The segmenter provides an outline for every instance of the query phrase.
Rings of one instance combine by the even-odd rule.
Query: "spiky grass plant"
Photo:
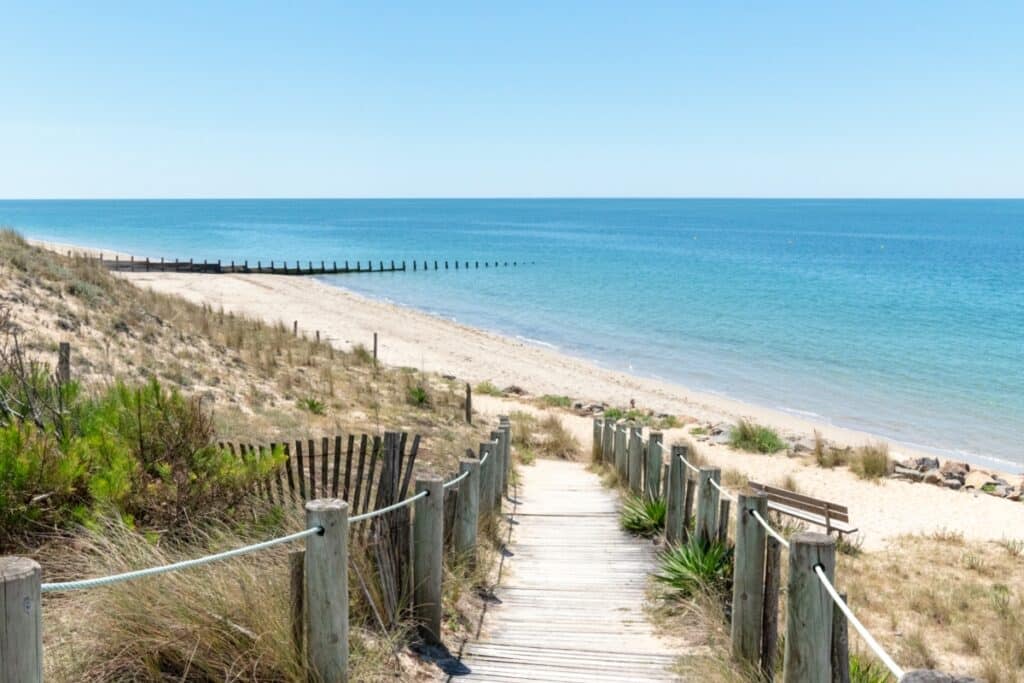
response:
[[[664,529],[667,506],[666,501],[661,498],[649,498],[645,496],[628,495],[624,501],[620,513],[620,523],[623,529],[635,535],[646,537],[653,536]]]
[[[716,541],[707,543],[692,539],[686,543],[671,547],[664,552],[659,559],[659,566],[654,578],[673,590],[678,597],[691,597],[702,592],[723,595],[728,592],[732,575],[733,553],[732,547]]]

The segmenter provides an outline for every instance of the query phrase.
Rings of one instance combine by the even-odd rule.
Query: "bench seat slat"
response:
[[[854,533],[859,529],[843,521],[830,517],[827,525],[825,516],[797,508],[792,507],[769,500],[768,505],[769,509],[784,514],[821,526],[828,526],[842,533]]]
[[[791,491],[754,482],[749,482],[749,486],[753,489],[763,491],[771,497],[775,496],[788,499],[793,503],[803,503],[814,506],[823,510],[826,503],[827,503],[831,512],[848,514],[848,508],[845,506]]]

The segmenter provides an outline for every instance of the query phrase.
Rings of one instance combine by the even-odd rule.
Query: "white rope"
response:
[[[447,489],[458,484],[458,483],[469,475],[469,470],[467,470],[454,479],[447,482],[443,485],[443,489]]]
[[[489,451],[485,453],[484,457],[480,459],[480,464],[482,467],[489,457],[491,452]]]
[[[372,518],[400,508],[428,495],[429,491],[425,490],[409,498],[403,500],[391,505],[366,513],[349,518],[349,524]]]
[[[751,510],[751,514],[757,519],[770,535],[774,537],[783,547],[789,549],[789,542],[785,539],[773,528],[768,523],[756,510]]]
[[[733,502],[736,502],[736,498],[723,488],[713,479],[708,479],[709,482],[720,492],[722,496]]]
[[[694,472],[699,474],[700,470],[696,467],[691,464],[681,455],[679,455],[680,460],[689,468]]]
[[[870,648],[894,675],[898,681],[903,678],[904,672],[885,651],[852,612],[849,607],[842,599],[825,574],[823,569],[820,565],[815,567],[815,572],[836,604],[866,642]]]
[[[285,536],[243,547],[215,554],[162,566],[132,571],[110,576],[82,580],[41,584],[42,593],[92,588],[189,568],[254,552],[301,539],[308,536],[321,533],[323,529],[319,526]]]

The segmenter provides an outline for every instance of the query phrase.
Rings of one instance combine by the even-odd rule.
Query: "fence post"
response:
[[[701,543],[709,544],[717,538],[717,527],[716,520],[719,504],[719,491],[709,482],[713,479],[716,483],[720,481],[720,469],[712,467],[700,467],[699,482],[697,493],[696,516],[696,536]]]
[[[719,504],[719,509],[717,525],[717,530],[715,538],[724,545],[728,540],[728,534],[729,518],[731,502],[727,498],[722,498]]]
[[[43,679],[43,647],[41,621],[41,569],[39,564],[31,559],[18,557],[0,557],[0,683],[40,683]]]
[[[681,543],[683,539],[684,521],[683,516],[685,465],[680,461],[680,456],[685,457],[688,448],[684,445],[672,445],[670,455],[666,509],[665,536],[667,544],[675,545]]]
[[[758,666],[762,636],[762,623],[764,607],[764,578],[766,543],[766,532],[753,515],[755,511],[764,518],[767,514],[767,498],[764,493],[748,494],[740,493],[737,497],[737,513],[732,604],[732,624],[731,628],[732,652],[735,659]]]
[[[624,422],[617,422],[614,441],[615,455],[615,467],[619,483],[623,485],[628,482],[628,459],[626,449],[626,428]]]
[[[59,384],[65,384],[69,383],[71,378],[70,367],[70,358],[71,348],[69,342],[60,342],[58,354],[58,370],[57,374]]]
[[[492,442],[480,442],[479,447],[479,458],[481,462],[480,471],[480,494],[479,513],[481,518],[487,519],[494,509],[494,499],[493,486],[494,458]]]
[[[604,464],[614,465],[614,425],[613,421],[607,418],[602,418],[603,422],[602,449],[602,456]]]
[[[500,429],[491,431],[490,436],[495,445],[492,448],[492,453],[491,458],[494,462],[492,473],[493,484],[492,493],[497,511],[500,514],[502,506],[502,502],[504,466],[503,460],[504,456],[503,437],[503,431]]]
[[[592,423],[592,462],[597,463],[601,462],[602,458],[601,443],[603,432],[603,428],[602,419],[598,417],[593,417]]]
[[[378,357],[378,333],[374,331],[373,336],[373,361],[375,367],[377,365]]]
[[[427,492],[427,496],[415,502],[413,538],[414,571],[414,614],[422,638],[431,643],[441,643],[442,603],[442,571],[444,508],[443,481],[438,478],[416,479],[416,493]]]
[[[305,570],[307,637],[307,661],[312,673],[324,681],[348,681],[348,646],[349,614],[347,567],[348,561],[348,504],[340,499],[316,499],[305,504],[307,528],[319,526],[323,529],[323,533],[306,537]]]
[[[775,674],[775,661],[778,643],[778,610],[780,587],[781,565],[781,544],[774,538],[769,536],[767,540],[765,567],[762,627],[761,658],[761,665],[760,669],[765,680],[770,681],[774,680]]]
[[[301,655],[304,649],[305,629],[305,574],[304,569],[305,553],[302,549],[289,552],[289,574],[292,639],[297,652]]]
[[[697,481],[690,474],[685,466],[682,474],[684,481],[683,516],[683,535],[687,541],[691,536],[691,526],[696,526],[692,523],[695,494],[697,487]]]
[[[663,459],[663,448],[662,443],[663,435],[659,432],[651,432],[649,436],[646,469],[645,489],[647,497],[652,500],[659,498],[661,487],[661,474]]]
[[[833,607],[831,653],[832,683],[850,683],[848,624],[846,617],[840,610]],[[840,592],[840,596],[844,602],[848,599],[846,592]]]
[[[467,381],[465,388],[465,417],[467,424],[472,425],[472,389],[470,383]]]
[[[454,543],[457,556],[467,562],[470,568],[476,567],[476,549],[479,518],[480,496],[480,465],[478,461],[466,459],[461,459],[459,473],[469,472],[458,486],[457,506],[455,516]]]
[[[789,577],[787,585],[787,616],[783,679],[785,683],[821,682],[831,683],[832,601],[815,572],[815,567],[820,565],[830,581],[834,580],[835,560],[835,540],[825,534],[802,532],[790,538],[789,557]]]
[[[630,425],[629,436],[628,459],[628,478],[629,490],[634,494],[640,495],[641,491],[643,447],[642,436],[642,426],[634,425]]]
[[[502,493],[507,497],[509,483],[511,472],[511,424],[509,416],[505,415],[499,415],[499,429],[502,433],[502,446],[503,452],[502,463],[503,467],[502,480]]]

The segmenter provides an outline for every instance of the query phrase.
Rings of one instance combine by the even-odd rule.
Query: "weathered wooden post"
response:
[[[784,670],[783,679],[785,683],[831,683],[832,601],[814,570],[820,566],[829,580],[834,582],[835,560],[835,540],[825,534],[801,532],[790,538],[789,557],[789,577],[787,585],[787,619],[784,649]]]
[[[298,323],[296,319],[294,322],[293,320],[293,336],[298,336]]]
[[[667,544],[678,544],[683,541],[684,523],[684,498],[685,494],[684,483],[686,477],[685,466],[680,458],[686,455],[688,448],[684,445],[672,445],[669,466],[667,499],[666,506],[665,536]]]
[[[764,493],[748,494],[740,493],[737,497],[737,513],[732,605],[732,624],[731,629],[732,653],[735,658],[756,667],[760,661],[760,650],[762,639],[762,624],[764,608],[764,577],[766,542],[766,531],[753,515],[755,511],[763,517],[767,515],[767,498]]]
[[[768,536],[766,546],[764,589],[762,627],[761,658],[761,672],[765,680],[770,681],[775,679],[775,661],[778,644],[778,627],[781,562],[781,544],[774,537]]]
[[[503,434],[502,429],[492,430],[490,434],[491,440],[495,443],[491,456],[494,461],[493,474],[493,493],[496,510],[500,514],[502,507],[502,499],[504,483],[503,480],[505,470],[503,461],[504,457]]]
[[[499,429],[502,433],[502,444],[503,452],[502,463],[503,467],[502,482],[502,491],[503,495],[507,496],[511,475],[512,464],[511,459],[511,443],[512,439],[510,418],[506,415],[499,415]]]
[[[376,367],[378,358],[378,333],[374,331],[373,336],[373,362]]]
[[[59,342],[58,361],[58,367],[57,376],[59,384],[65,384],[69,383],[71,378],[70,365],[70,357],[71,351],[70,342]]]
[[[713,481],[720,482],[720,469],[712,467],[700,467],[696,509],[696,536],[700,543],[710,544],[717,538],[717,515],[719,504],[719,491],[709,482]]]
[[[304,651],[305,629],[306,620],[305,613],[305,550],[296,550],[289,553],[289,586],[292,639],[296,650],[301,655]]]
[[[32,559],[17,557],[0,557],[0,683],[41,683],[43,679],[43,646],[41,620],[41,569],[39,564]]]
[[[833,607],[831,652],[832,683],[851,683],[850,675],[849,656],[848,623],[846,617],[841,610]],[[847,595],[844,591],[838,594],[845,603]]]
[[[459,483],[455,518],[454,539],[455,550],[458,557],[466,561],[470,568],[476,567],[476,551],[480,501],[480,464],[477,460],[464,459],[460,461],[460,477],[464,472],[469,474]]]
[[[684,467],[683,473],[684,483],[683,514],[683,524],[684,538],[688,541],[691,537],[691,527],[696,526],[693,523],[694,516],[693,512],[694,506],[694,501],[696,497],[697,481],[690,473],[688,468]]]
[[[628,483],[630,492],[636,495],[641,494],[642,480],[642,463],[643,453],[642,426],[634,424],[630,426],[629,435],[628,458]]]
[[[444,506],[443,481],[437,477],[416,480],[416,493],[427,492],[427,496],[415,502],[413,538],[414,612],[421,637],[428,642],[441,643],[442,603],[442,572]]]
[[[493,442],[480,442],[479,447],[479,456],[481,463],[480,486],[480,501],[479,505],[481,518],[488,518],[494,510],[494,482],[495,460]]]
[[[723,497],[719,504],[719,509],[716,536],[716,540],[724,545],[727,543],[728,537],[729,518],[731,501]]]
[[[661,432],[651,432],[649,436],[647,451],[645,490],[646,494],[649,499],[653,500],[659,497],[661,489],[661,475],[663,459],[663,448],[662,444],[663,436]]]
[[[467,424],[472,425],[472,391],[470,383],[467,382],[465,386],[465,417]]]
[[[601,462],[602,459],[601,444],[603,432],[603,428],[602,419],[599,417],[593,417],[592,422],[592,462],[597,463]]]
[[[606,465],[614,465],[614,421],[607,418],[603,418],[603,429],[602,448],[603,460]]]
[[[349,610],[347,570],[348,556],[348,504],[340,499],[317,499],[305,504],[307,528],[320,527],[324,531],[320,534],[306,537],[305,567],[307,643],[307,661],[312,674],[324,681],[348,681],[348,648]]]
[[[618,479],[620,484],[625,484],[628,480],[628,460],[626,444],[626,425],[621,421],[616,424],[615,441],[615,466]]]

